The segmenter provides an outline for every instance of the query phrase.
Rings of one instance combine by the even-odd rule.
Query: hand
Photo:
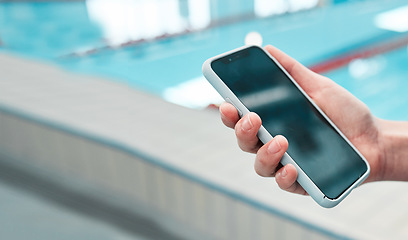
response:
[[[332,121],[364,156],[369,162],[371,169],[370,175],[366,181],[384,180],[383,153],[382,145],[380,141],[379,125],[381,120],[374,117],[369,110],[368,107],[346,90],[331,80],[308,69],[298,62],[276,48],[271,46],[265,46],[266,50],[279,62],[309,96],[325,113]],[[260,176],[267,177],[275,177],[277,184],[284,190],[295,193],[302,194],[307,194],[305,190],[296,182],[297,172],[294,166],[289,164],[281,168],[279,162],[283,155],[287,150],[289,144],[284,136],[276,136],[264,146],[257,137],[257,133],[262,123],[260,117],[254,113],[248,113],[241,120],[234,106],[228,103],[223,103],[220,107],[221,118],[223,122],[227,127],[234,128],[238,142],[239,147],[244,151],[252,153],[256,153],[255,170]]]

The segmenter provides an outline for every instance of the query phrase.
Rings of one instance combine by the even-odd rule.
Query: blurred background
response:
[[[241,152],[236,145],[234,134],[220,123],[216,105],[223,101],[201,75],[201,66],[206,59],[248,43],[272,44],[313,70],[331,78],[367,104],[377,117],[395,120],[408,120],[408,47],[408,4],[403,0],[125,0],[0,1],[0,213],[0,239],[300,239],[408,239],[408,186],[403,183],[376,183],[361,187],[335,209],[322,209],[307,197],[296,196],[280,191],[272,179],[261,179],[253,172],[253,156]]]

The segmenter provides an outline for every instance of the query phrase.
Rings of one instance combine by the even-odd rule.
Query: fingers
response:
[[[227,127],[234,128],[236,135],[239,147],[244,151],[251,153],[256,153],[262,145],[260,141],[257,136],[258,131],[262,123],[260,118],[257,114],[253,113],[249,113],[245,115],[241,120],[239,117],[238,112],[232,104],[224,102],[220,107],[220,113],[222,121]]]
[[[260,118],[257,114],[253,113],[249,113],[241,119],[239,117],[238,112],[235,107],[231,104],[227,103],[223,103],[220,107],[220,112],[222,121],[227,127],[234,128],[236,135],[239,147],[244,151],[251,153],[256,153],[262,145],[260,141],[257,136],[258,131],[262,123]]]
[[[286,191],[294,193],[303,195],[307,195],[307,193],[300,185],[296,180],[297,178],[297,171],[295,167],[291,164],[287,164],[278,171],[275,176],[275,179],[280,188]]]
[[[239,147],[246,152],[252,153],[256,153],[261,146],[263,145],[260,141],[257,136],[258,131],[262,123],[260,117],[256,113],[250,112],[237,122],[235,126],[235,132],[238,142]]]
[[[285,137],[279,135],[275,137],[269,142],[260,148],[257,153],[254,168],[258,175],[265,177],[274,177],[279,163],[282,157],[287,150],[288,146],[288,142]]]
[[[224,124],[225,125],[230,128],[234,128],[239,119],[238,111],[236,109],[232,104],[224,102],[219,108],[222,121]]]
[[[277,134],[271,141],[260,148],[257,154],[255,164],[255,170],[258,175],[265,177],[275,177],[275,179],[280,188],[286,191],[303,195],[307,195],[306,191],[302,188],[296,180],[297,178],[297,170],[293,165],[289,164],[283,167],[278,170],[279,165],[280,161],[284,154],[287,150],[288,146],[288,142],[286,138]]]

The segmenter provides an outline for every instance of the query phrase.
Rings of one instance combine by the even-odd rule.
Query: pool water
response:
[[[152,93],[182,105],[192,107],[202,107],[220,99],[205,81],[201,73],[201,66],[205,59],[243,45],[246,34],[255,30],[262,35],[264,44],[273,44],[309,67],[348,52],[357,50],[365,46],[405,36],[405,32],[398,32],[378,27],[375,20],[379,14],[407,5],[406,1],[398,0],[386,1],[344,1],[340,4],[329,4],[320,7],[310,0],[310,5],[299,11],[287,8],[279,14],[266,15],[256,10],[261,1],[180,1],[174,0],[158,1],[109,1],[88,1],[29,2],[12,2],[0,3],[0,51],[10,54],[15,54],[56,64],[70,71],[107,77],[135,88]],[[365,102],[378,117],[404,120],[408,119],[406,88],[407,90],[407,51],[406,46],[387,53],[353,61],[347,65],[324,74],[333,79]],[[196,5],[192,2],[202,2]]]
[[[406,93],[408,89],[408,48],[404,47],[382,55],[378,55],[372,58],[355,60],[345,67],[330,72],[325,75],[333,79],[352,93],[369,106],[373,114],[381,118],[400,120],[408,120],[408,96]]]

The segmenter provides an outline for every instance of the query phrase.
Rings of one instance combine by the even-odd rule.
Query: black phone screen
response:
[[[280,134],[288,138],[289,146],[287,152],[298,165],[327,197],[333,199],[338,197],[367,171],[367,167],[364,161],[357,153],[310,102],[297,87],[269,56],[257,47],[250,47],[212,62],[211,67],[220,78],[250,111],[255,112],[261,117],[263,125],[272,136]]]

